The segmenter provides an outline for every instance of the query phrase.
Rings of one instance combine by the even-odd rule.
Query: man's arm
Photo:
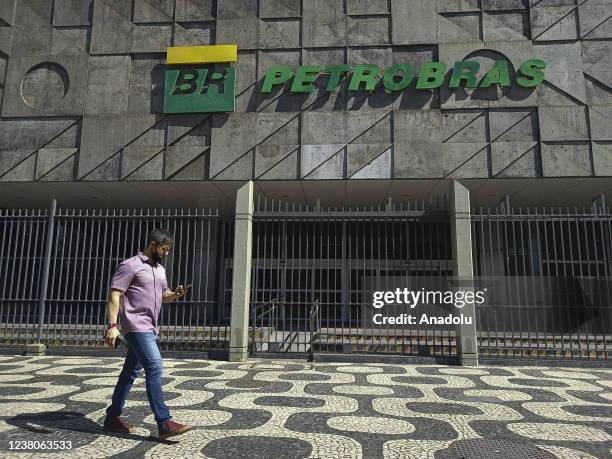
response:
[[[174,292],[170,291],[172,290],[167,289],[163,292],[162,297],[162,302],[165,303],[169,303],[185,295],[187,291],[187,289],[183,286],[181,285],[180,284]]]
[[[108,323],[117,323],[118,314],[120,309],[120,300],[123,293],[122,291],[115,289],[111,289],[109,293],[109,300],[107,306],[107,315]],[[107,330],[105,336],[106,342],[112,347],[114,347],[115,341],[120,334],[118,328],[114,327]]]

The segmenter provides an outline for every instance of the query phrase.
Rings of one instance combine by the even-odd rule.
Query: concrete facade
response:
[[[0,5],[0,181],[16,182],[49,181],[268,180],[478,178],[591,177],[612,175],[612,0],[228,0],[1,0]],[[536,90],[513,88],[491,91],[457,89],[415,90],[415,81],[404,93],[390,94],[381,87],[371,93],[350,93],[345,82],[336,93],[323,92],[324,78],[317,81],[320,90],[308,95],[289,94],[287,86],[268,95],[260,92],[264,74],[270,65],[346,64],[373,63],[385,68],[395,63],[419,64],[430,59],[451,63],[468,57],[488,66],[494,59],[507,58],[514,66],[533,57],[547,62],[546,79]],[[166,47],[214,44],[238,43],[236,114],[164,115],[162,106]]]

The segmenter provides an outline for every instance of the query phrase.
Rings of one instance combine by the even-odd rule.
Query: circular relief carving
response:
[[[25,104],[32,108],[39,109],[46,109],[56,107],[63,100],[67,93],[69,88],[69,77],[67,72],[64,67],[56,63],[48,62],[43,62],[31,68],[24,77],[21,84],[21,95]]]

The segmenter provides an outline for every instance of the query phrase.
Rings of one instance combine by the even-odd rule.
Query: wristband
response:
[[[109,323],[107,329],[118,328],[118,324],[113,322],[114,323]]]

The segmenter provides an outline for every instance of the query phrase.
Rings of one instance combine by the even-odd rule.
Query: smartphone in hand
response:
[[[183,286],[183,292],[179,297],[179,298],[183,298],[188,292],[191,288],[192,288],[193,284],[188,284]]]

